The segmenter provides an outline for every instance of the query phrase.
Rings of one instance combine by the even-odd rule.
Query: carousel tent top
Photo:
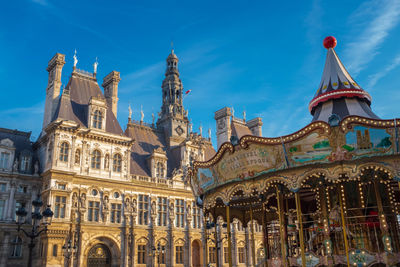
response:
[[[313,117],[313,121],[323,121],[328,122],[329,118],[334,114],[338,116],[340,121],[346,117],[353,115],[376,119],[380,119],[372,111],[370,107],[371,101],[372,100],[371,96],[358,85],[350,75],[338,57],[334,49],[337,43],[336,39],[331,36],[324,38],[324,47],[328,50],[324,69],[320,85],[314,97],[309,104],[309,109]]]

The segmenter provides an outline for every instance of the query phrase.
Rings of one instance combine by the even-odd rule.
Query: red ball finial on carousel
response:
[[[326,49],[334,48],[336,46],[337,42],[336,38],[332,36],[330,36],[326,37],[323,41],[323,44]]]

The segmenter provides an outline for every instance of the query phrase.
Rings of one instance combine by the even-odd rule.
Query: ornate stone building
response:
[[[178,59],[173,50],[168,57],[165,78],[162,84],[162,105],[156,122],[154,114],[152,123],[144,123],[142,112],[141,121],[133,121],[130,113],[125,132],[117,121],[119,72],[113,71],[104,78],[101,89],[96,78],[97,62],[92,73],[76,69],[77,60],[74,56],[74,67],[67,85],[61,92],[61,76],[66,56],[57,53],[49,62],[47,69],[49,74],[42,131],[34,145],[29,142],[29,133],[5,130],[0,131],[0,150],[8,150],[9,159],[0,161],[0,175],[4,176],[0,185],[0,214],[5,226],[1,229],[2,243],[0,266],[25,266],[27,251],[26,240],[16,234],[14,219],[15,209],[24,204],[28,211],[32,199],[40,191],[44,203],[50,204],[55,215],[47,233],[40,236],[34,251],[34,266],[204,266],[208,262],[217,262],[213,232],[208,238],[203,229],[204,220],[201,209],[197,207],[189,184],[186,179],[186,170],[194,160],[209,160],[215,153],[210,137],[204,138],[200,127],[200,133],[193,132],[183,102],[183,88],[178,69]],[[261,122],[258,118],[246,124],[245,120],[234,118],[228,108],[224,118],[228,123],[230,136],[221,141],[228,141],[231,136],[255,133],[261,135]],[[233,231],[235,243],[236,266],[245,266],[249,259],[248,232],[238,224]],[[219,232],[219,263],[225,264],[227,246],[223,227]],[[71,253],[65,253],[63,246],[69,242],[77,248]],[[207,240],[210,244],[207,253],[203,244]],[[23,157],[30,154],[29,163]],[[13,162],[21,167],[12,167]],[[14,146],[24,142],[25,146]],[[255,235],[261,236],[260,229]],[[262,247],[259,239],[257,247]]]

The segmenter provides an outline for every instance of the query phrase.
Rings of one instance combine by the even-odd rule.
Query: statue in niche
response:
[[[136,199],[133,199],[131,203],[131,208],[132,212],[136,213],[136,209],[137,203]]]
[[[108,153],[105,157],[104,168],[105,169],[109,169],[109,157]]]
[[[192,213],[191,205],[189,205],[191,204],[187,205],[186,209],[187,207],[187,216],[188,218],[191,217]]]
[[[169,209],[169,216],[173,217],[174,215],[174,204],[171,200],[170,202]]]
[[[154,200],[151,204],[151,215],[156,215],[156,211],[157,213],[156,208],[156,203]]]
[[[75,152],[75,164],[79,164],[80,162],[80,151],[78,148]]]
[[[38,175],[39,171],[39,164],[37,160],[34,165],[34,175]]]
[[[103,200],[103,208],[104,210],[108,210],[109,208],[109,197],[107,196],[105,196]]]
[[[85,193],[82,193],[81,196],[81,206],[82,208],[86,208],[86,197]]]
[[[19,162],[17,157],[16,160],[14,162],[13,167],[13,171],[16,172],[18,171],[18,168]]]
[[[74,208],[78,208],[78,197],[76,192],[74,192],[72,196],[72,207]]]

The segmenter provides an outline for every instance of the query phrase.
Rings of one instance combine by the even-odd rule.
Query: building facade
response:
[[[0,144],[1,156],[0,213],[4,227],[1,227],[2,243],[0,266],[26,266],[27,240],[16,232],[15,219],[15,210],[22,205],[29,211],[32,199],[40,192],[44,203],[51,205],[54,215],[47,232],[41,235],[34,249],[34,266],[204,266],[209,263],[227,264],[227,247],[224,228],[218,228],[218,234],[205,232],[202,211],[197,205],[186,177],[187,170],[194,160],[206,161],[215,155],[210,136],[204,138],[201,127],[199,133],[194,133],[183,103],[183,88],[178,69],[178,59],[173,50],[168,57],[165,78],[162,84],[162,103],[157,121],[153,114],[152,123],[143,122],[143,112],[140,121],[132,120],[130,111],[125,132],[117,121],[119,72],[113,71],[103,79],[102,90],[97,81],[96,62],[92,73],[77,69],[76,56],[68,84],[61,91],[61,76],[66,56],[57,53],[49,62],[47,69],[49,73],[42,132],[35,144],[29,141],[29,133],[6,130],[0,130]],[[218,143],[238,138],[246,134],[261,135],[262,121],[258,118],[248,121],[234,117],[228,107],[216,113]],[[237,221],[232,232],[235,242],[233,253],[236,257],[235,266],[246,266],[251,262],[248,231]],[[256,227],[257,248],[262,248],[260,227]],[[69,253],[62,248],[69,242],[75,248]],[[228,123],[221,128],[221,118]],[[3,150],[7,152],[8,158],[3,158]],[[26,147],[14,145],[25,142]],[[215,242],[221,248],[215,250]],[[230,133],[223,136],[223,130]],[[207,252],[205,242],[209,243]],[[29,155],[29,162],[24,158]]]

